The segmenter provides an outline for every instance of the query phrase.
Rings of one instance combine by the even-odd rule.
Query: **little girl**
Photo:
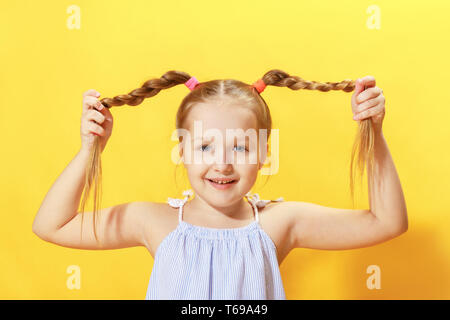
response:
[[[63,246],[81,249],[112,249],[144,245],[155,259],[145,299],[286,299],[279,266],[293,248],[307,248],[334,250],[367,247],[393,238],[405,232],[408,226],[406,206],[397,173],[381,130],[385,111],[382,90],[375,86],[375,78],[368,76],[354,82],[346,80],[338,83],[323,83],[307,81],[279,70],[271,70],[251,86],[237,80],[218,80],[201,83],[186,73],[171,70],[160,78],[147,81],[142,87],[124,95],[98,100],[100,93],[90,89],[84,94],[81,124],[82,147],[48,192],[34,220],[33,232],[44,240]],[[267,85],[325,91],[333,90],[354,91],[351,100],[355,120],[364,120],[358,125],[365,128],[359,138],[363,140],[368,137],[374,141],[373,148],[361,143],[360,157],[372,153],[373,162],[368,163],[370,210],[356,210],[332,208],[304,202],[276,200],[263,200],[250,192],[265,161],[265,152],[272,122],[269,110],[261,94]],[[97,222],[95,212],[78,212],[81,195],[95,146],[103,151],[112,131],[113,119],[109,107],[140,104],[144,99],[176,84],[185,84],[191,91],[182,101],[176,116],[176,127],[180,142],[179,153],[187,172],[192,189],[184,191],[182,199],[169,197],[167,203],[147,202],[129,202],[100,210]],[[83,215],[87,215],[87,234],[79,238]],[[268,133],[261,139],[260,130]],[[235,133],[230,140],[229,132]]]

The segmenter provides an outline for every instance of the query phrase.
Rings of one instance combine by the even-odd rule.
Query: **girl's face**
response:
[[[240,200],[253,186],[257,178],[257,173],[264,163],[265,153],[258,157],[261,147],[267,150],[267,144],[259,145],[261,141],[268,141],[259,138],[256,116],[251,110],[228,103],[219,102],[212,105],[205,103],[195,105],[188,115],[185,124],[187,135],[183,137],[181,155],[187,172],[190,183],[196,194],[208,203],[217,207],[226,207]],[[212,181],[219,179],[232,180],[232,183],[224,184],[218,184]]]

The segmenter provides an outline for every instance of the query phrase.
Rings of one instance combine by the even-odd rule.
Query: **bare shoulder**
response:
[[[287,215],[288,210],[286,210],[286,201],[282,201],[280,202],[271,202],[266,205],[262,208],[258,208],[261,216],[265,215],[265,216],[269,217],[278,216],[278,218],[280,218],[285,219]]]
[[[284,259],[294,246],[294,242],[292,238],[292,221],[290,211],[287,207],[289,206],[284,202],[273,202],[269,203],[263,208],[259,209],[260,221],[261,227],[267,234],[270,237],[276,248],[277,252],[278,263],[281,264]]]
[[[177,227],[178,219],[178,209],[170,206],[167,202],[142,202],[142,210],[144,218],[145,240],[145,246],[153,257],[161,241],[173,230]]]
[[[264,220],[274,226],[278,228],[283,230],[283,232],[287,232],[291,226],[292,218],[292,213],[291,205],[285,201],[280,202],[273,202],[269,203],[264,207],[259,209],[261,220]]]

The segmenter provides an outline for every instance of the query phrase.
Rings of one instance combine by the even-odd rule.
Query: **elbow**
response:
[[[42,225],[42,224],[39,219],[39,212],[38,212],[35,217],[32,224],[32,232],[38,236],[40,237],[42,227],[41,229],[40,225]]]
[[[46,241],[47,242],[53,242],[47,233],[43,232],[42,231],[33,229],[33,232],[36,236],[42,240]]]
[[[408,217],[406,211],[405,214],[402,216],[404,217],[403,221],[400,225],[399,230],[400,234],[401,234],[405,233],[408,229],[409,225],[408,224]]]
[[[408,230],[408,223],[406,220],[404,223],[396,224],[396,225],[391,227],[391,232],[393,236],[399,236],[404,233]]]
[[[40,229],[35,225],[37,224],[33,224],[32,228],[32,232],[40,238],[43,239],[43,234]]]
[[[406,225],[404,226],[398,227],[396,231],[396,235],[398,236],[404,233],[408,230],[408,226]]]
[[[41,239],[45,241],[49,241],[48,238],[48,233],[43,230],[35,221],[32,226],[32,232],[36,235]]]
[[[389,235],[389,236],[394,237],[398,236],[404,233],[408,230],[408,220],[407,215],[406,213],[402,215],[398,215],[402,217],[399,221],[399,219],[387,221],[383,221],[381,220],[377,217],[378,220],[382,227]]]
[[[39,236],[39,231],[37,225],[36,220],[34,220],[32,226],[32,232],[37,235]]]

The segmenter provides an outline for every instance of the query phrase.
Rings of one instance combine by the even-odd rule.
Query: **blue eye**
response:
[[[246,147],[244,146],[235,146],[235,148],[242,148],[238,151],[248,151]],[[202,145],[200,148],[201,151],[208,151],[204,149],[211,146],[209,145]]]
[[[237,146],[235,147],[239,147],[244,148],[240,150],[242,151],[248,151],[246,147],[245,149],[245,146]]]
[[[200,147],[201,151],[205,151],[204,148],[205,147],[209,147],[209,145],[203,145]]]

